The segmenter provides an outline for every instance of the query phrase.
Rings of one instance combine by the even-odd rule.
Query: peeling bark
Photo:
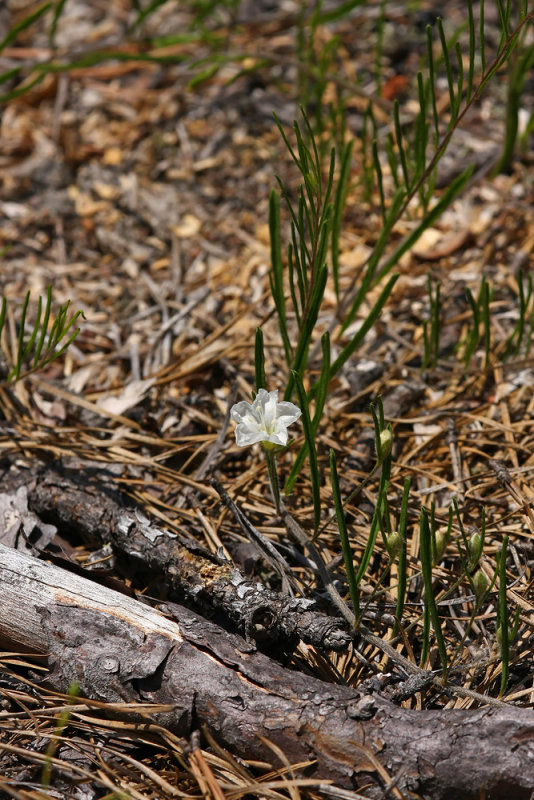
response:
[[[534,787],[534,711],[512,707],[487,708],[474,711],[411,711],[397,707],[380,696],[361,695],[351,688],[337,686],[285,669],[239,637],[174,604],[166,604],[174,619],[133,599],[0,544],[0,637],[14,646],[48,655],[52,684],[64,692],[72,681],[78,681],[82,694],[98,700],[168,704],[170,709],[152,714],[151,718],[186,737],[199,725],[206,724],[221,743],[241,756],[272,761],[272,752],[257,738],[259,733],[280,747],[292,763],[312,759],[316,761],[307,773],[319,779],[333,779],[338,785],[360,789],[365,785],[368,797],[383,797],[384,787],[372,761],[376,757],[401,791],[434,800],[479,798],[483,792],[494,800],[528,799]]]

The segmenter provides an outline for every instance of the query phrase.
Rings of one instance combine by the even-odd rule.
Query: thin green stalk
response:
[[[258,327],[256,330],[255,345],[255,377],[256,393],[262,388],[266,390],[265,360],[264,351],[264,339],[262,330]]]
[[[339,533],[341,541],[344,561],[346,569],[349,588],[354,613],[357,625],[360,615],[359,592],[359,587],[356,577],[354,567],[352,551],[346,527],[345,515],[342,502],[337,469],[335,453],[333,449],[329,450],[332,490]]]
[[[312,427],[313,437],[315,437],[320,423],[326,401],[330,374],[330,340],[328,332],[325,332],[321,338],[322,360],[321,374],[317,384],[318,388],[315,397],[315,409],[311,423]],[[308,452],[308,444],[305,440],[298,453],[285,485],[284,492],[287,496],[293,489]],[[310,404],[309,392],[306,401],[306,405]]]
[[[348,188],[353,147],[354,141],[350,140],[343,148],[340,155],[340,172],[334,199],[331,232],[331,249],[332,271],[335,291],[338,302],[340,297],[339,276],[339,244],[343,213],[345,205]]]
[[[403,493],[398,530],[402,545],[398,555],[398,574],[397,597],[395,616],[397,621],[395,627],[396,631],[402,620],[406,595],[407,577],[407,554],[406,539],[408,508],[409,494],[411,481],[408,476],[404,481]]]
[[[299,403],[302,413],[302,422],[309,460],[314,512],[314,531],[318,530],[320,522],[321,510],[320,487],[321,482],[317,459],[317,452],[315,444],[315,429],[310,418],[308,403],[305,390],[300,377],[295,371],[293,375],[295,381]]]
[[[490,289],[489,284],[484,278],[482,290],[482,315],[484,335],[484,347],[485,353],[484,366],[488,368],[490,360],[491,337],[490,305],[493,293]]]
[[[447,674],[447,651],[441,628],[441,624],[438,610],[433,590],[432,562],[431,543],[431,535],[428,517],[428,514],[425,508],[421,508],[420,523],[420,558],[421,562],[424,586],[424,602],[432,623],[442,664],[442,680],[445,685]]]
[[[268,473],[271,491],[277,515],[280,515],[282,510],[280,488],[277,471],[276,458],[274,449],[266,447],[264,447],[265,456],[268,469]]]
[[[80,691],[79,683],[73,682],[68,688],[68,706],[63,709],[58,716],[53,736],[48,743],[45,754],[45,758],[41,774],[41,788],[45,790],[49,790],[52,770],[52,760],[56,751],[60,745],[65,730],[71,718],[72,712],[69,706],[73,704]]]
[[[374,550],[378,533],[380,529],[380,516],[383,505],[383,500],[387,492],[389,485],[389,480],[386,479],[383,470],[381,477],[374,514],[371,523],[369,535],[365,550],[362,556],[356,576],[356,580],[358,587],[366,572]]]
[[[499,646],[501,657],[501,663],[502,671],[501,675],[500,696],[502,696],[506,688],[509,672],[509,628],[506,578],[506,555],[509,538],[507,534],[503,538],[503,542],[498,561],[499,581],[498,625],[497,632],[499,640]]]

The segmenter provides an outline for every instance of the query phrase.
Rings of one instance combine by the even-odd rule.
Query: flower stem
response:
[[[270,485],[271,490],[276,511],[277,514],[281,514],[282,505],[281,500],[280,487],[278,479],[276,464],[276,457],[274,451],[268,448],[264,448],[267,463]]]

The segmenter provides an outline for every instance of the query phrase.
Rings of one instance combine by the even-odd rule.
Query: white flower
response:
[[[286,401],[278,402],[278,390],[268,392],[264,389],[259,389],[258,393],[252,404],[242,400],[231,408],[231,418],[238,424],[235,432],[237,445],[241,447],[251,445],[258,442],[268,442],[274,445],[286,446],[288,439],[287,427],[298,419],[301,415],[301,410],[294,404]]]

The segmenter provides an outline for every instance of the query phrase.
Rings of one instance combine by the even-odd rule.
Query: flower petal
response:
[[[239,423],[243,423],[251,417],[256,417],[256,414],[253,405],[245,401],[240,401],[239,403],[235,404],[232,408],[230,413],[233,420]],[[259,424],[259,417],[257,420]]]
[[[278,444],[282,446],[286,446],[288,439],[288,432],[285,426],[277,426],[276,432],[270,434],[268,439],[270,442]]]
[[[280,420],[287,426],[298,420],[302,413],[300,409],[293,403],[287,401],[278,402],[277,413],[278,419]]]
[[[235,433],[237,446],[247,446],[263,441],[282,446],[286,446],[288,439],[287,427],[298,419],[301,415],[300,409],[292,403],[286,401],[278,402],[278,390],[268,391],[262,388],[258,392],[252,404],[246,401],[241,401],[233,406],[230,413],[231,417],[237,424]]]
[[[244,424],[237,426],[235,433],[237,446],[242,447],[251,445],[261,441],[265,440],[265,433],[257,428],[253,428]]]

